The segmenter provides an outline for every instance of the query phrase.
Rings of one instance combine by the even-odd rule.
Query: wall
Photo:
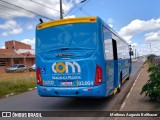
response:
[[[13,40],[11,41],[9,41],[5,42],[5,48],[8,49],[16,50],[21,49],[31,49],[31,45],[30,45],[20,42]]]

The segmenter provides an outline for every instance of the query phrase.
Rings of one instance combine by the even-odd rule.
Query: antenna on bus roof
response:
[[[39,22],[40,20],[40,24],[44,22],[43,21],[40,17]]]

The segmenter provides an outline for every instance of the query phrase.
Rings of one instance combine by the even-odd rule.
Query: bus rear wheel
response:
[[[128,80],[130,79],[130,75],[125,79]]]
[[[117,89],[117,93],[120,93],[121,90],[121,86],[120,83]]]
[[[117,89],[117,93],[120,93],[121,89],[122,81],[122,71],[120,74],[119,85]]]

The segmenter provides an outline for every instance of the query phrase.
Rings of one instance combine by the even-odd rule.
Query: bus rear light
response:
[[[96,22],[96,19],[94,18],[89,20],[92,22]]]
[[[40,25],[39,24],[38,28],[42,28],[44,26]]]
[[[102,70],[100,66],[98,65],[96,65],[96,72],[95,77],[94,86],[98,86],[98,85],[102,84]]]
[[[36,74],[37,84],[41,86],[43,86],[43,83],[40,71],[40,67],[39,66],[36,70]]]

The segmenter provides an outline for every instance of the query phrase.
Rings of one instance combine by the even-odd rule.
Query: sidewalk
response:
[[[148,97],[145,97],[145,94],[140,95],[140,93],[144,84],[148,81],[149,77],[149,75],[147,71],[148,70],[148,66],[149,65],[145,64],[139,74],[139,75],[135,81],[135,82],[132,87],[126,98],[121,107],[119,111],[160,111],[160,102],[159,104],[159,108],[157,107],[158,105],[158,101],[157,103],[152,101],[150,101]],[[134,120],[138,120],[140,119],[149,120],[156,120],[160,119],[160,118],[152,117],[136,117],[130,118],[132,117],[127,117],[123,118],[121,117],[116,119],[121,120],[121,119],[126,120],[130,119]]]

